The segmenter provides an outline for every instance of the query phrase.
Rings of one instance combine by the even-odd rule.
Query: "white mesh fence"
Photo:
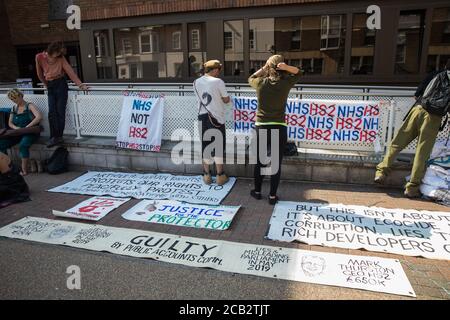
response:
[[[122,91],[90,91],[86,94],[70,92],[66,115],[66,125],[65,134],[77,135],[77,118],[79,123],[79,136],[116,137],[119,123],[123,99]],[[384,90],[379,92],[370,91],[375,94],[386,94],[386,96],[370,96],[358,95],[364,90],[353,91],[341,89],[348,94],[340,95],[338,89],[314,89],[314,94],[305,94],[301,92],[292,92],[288,98],[307,99],[345,100],[356,101],[360,100],[383,101],[380,105],[379,140],[381,147],[385,146],[391,139],[388,135],[390,125],[393,134],[399,129],[403,121],[403,117],[408,111],[413,102],[412,98],[395,96],[396,92],[388,93]],[[197,100],[191,87],[184,85],[178,92],[176,86],[172,87],[163,86],[159,87],[155,86],[150,88],[165,94],[164,115],[164,120],[162,136],[163,140],[170,140],[174,131],[178,129],[184,129],[186,133],[185,140],[198,140],[197,116],[198,110]],[[374,143],[354,142],[344,142],[299,142],[298,146],[302,148],[355,151],[374,152]],[[27,101],[34,103],[44,115],[43,125],[45,130],[42,135],[49,136],[48,118],[48,100],[46,94],[30,94],[25,97]],[[227,108],[226,113],[226,127],[230,133],[233,126],[232,108]],[[12,107],[13,103],[6,97],[5,92],[0,92],[0,108]],[[239,92],[229,92],[232,96],[254,97],[255,93],[246,88]],[[390,117],[390,101],[395,101],[395,107],[393,117],[393,123],[389,125]],[[414,141],[404,152],[414,153],[416,144]],[[439,135],[447,137],[448,129]],[[140,87],[136,86],[132,90],[139,91]],[[232,140],[234,137],[227,135],[228,140]],[[348,92],[354,92],[356,95],[349,95]],[[147,89],[147,85],[141,87]]]

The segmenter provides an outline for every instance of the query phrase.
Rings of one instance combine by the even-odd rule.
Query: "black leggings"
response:
[[[273,131],[278,131],[279,133],[278,137],[279,137],[278,141],[274,141],[274,143],[278,143],[279,147],[278,158],[279,159],[278,164],[276,168],[272,168],[272,170],[276,170],[275,174],[271,175],[270,186],[270,196],[276,196],[280,180],[281,174],[281,165],[283,157],[283,153],[287,142],[287,127],[282,125],[266,125],[262,126],[256,126],[257,159],[257,164],[255,165],[254,174],[255,192],[261,192],[262,183],[265,176],[261,174],[261,168],[265,166],[261,163],[260,152],[260,143],[261,131],[266,130],[267,134],[266,135],[267,147],[266,151],[270,151],[272,149],[270,147],[272,142],[271,137]],[[276,164],[277,162],[271,161],[271,166]],[[269,155],[272,160],[272,156],[274,155]]]

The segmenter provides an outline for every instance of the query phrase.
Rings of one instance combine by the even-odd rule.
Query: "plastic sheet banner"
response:
[[[231,178],[225,185],[221,186],[214,183],[210,185],[203,184],[202,176],[179,176],[168,174],[145,174],[131,173],[109,172],[89,172],[74,180],[61,186],[48,190],[49,192],[53,192],[101,196],[108,195],[114,197],[129,197],[139,199],[167,199],[195,203],[218,205],[227,195],[235,184],[236,178]]]
[[[122,217],[128,220],[138,221],[162,224],[217,230],[225,230],[229,228],[235,215],[241,206],[213,206],[197,205],[175,201],[167,200],[144,200],[123,214]]]
[[[309,244],[354,249],[365,249],[370,251],[385,252],[402,255],[417,256],[433,259],[441,259],[450,260],[450,213],[444,212],[408,210],[402,209],[389,209],[376,207],[352,206],[337,204],[326,204],[302,202],[291,202],[279,201],[275,207],[270,222],[270,227],[267,235],[268,239],[291,242],[295,240]]]
[[[102,197],[94,197],[84,201],[76,206],[63,212],[61,211],[53,210],[53,214],[60,217],[80,219],[88,220],[93,221],[98,221],[112,211],[116,209],[123,204],[130,200],[130,198],[124,198]]]
[[[148,151],[159,152],[161,148],[162,131],[163,123],[164,96],[152,97],[143,93],[137,94],[127,92],[123,100],[122,111],[117,134],[116,147],[144,151]]]
[[[0,236],[5,237],[79,248],[141,258],[147,258],[194,267],[209,268],[229,272],[319,284],[353,288],[415,297],[415,293],[409,282],[399,261],[392,259],[327,253],[240,243],[186,237],[131,229],[115,228],[105,226],[27,217],[0,229]]]
[[[323,100],[312,100],[288,99],[286,106],[286,115],[285,120],[288,126],[288,140],[303,142],[320,142],[373,143],[377,141],[378,134],[381,128],[380,111],[381,101]],[[250,135],[251,131],[255,126],[257,105],[258,105],[257,98],[243,97],[233,97],[233,109],[234,133],[239,134]]]

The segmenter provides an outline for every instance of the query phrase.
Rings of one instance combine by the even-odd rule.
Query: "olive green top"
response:
[[[301,75],[301,71],[296,74],[285,74],[277,81],[273,81],[266,77],[255,77],[252,75],[248,80],[249,84],[256,89],[258,102],[258,107],[256,117],[256,123],[260,125],[266,123],[276,123],[285,124],[285,116],[286,104],[290,90],[298,81]]]

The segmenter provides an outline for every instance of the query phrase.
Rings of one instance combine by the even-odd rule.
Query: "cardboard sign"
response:
[[[123,214],[122,217],[128,220],[148,222],[198,228],[203,228],[215,230],[225,230],[229,228],[235,215],[241,206],[211,206],[197,205],[175,201],[167,200],[144,200]]]
[[[130,197],[138,199],[168,199],[200,204],[217,205],[225,198],[235,183],[236,178],[231,178],[225,185],[221,186],[214,183],[210,185],[203,184],[202,176],[179,176],[168,174],[145,174],[131,173],[109,172],[89,172],[84,175],[70,182],[47,191],[51,192],[70,193],[89,195],[103,196],[107,195],[115,197]]]
[[[144,151],[160,152],[161,144],[163,121],[163,117],[164,97],[151,97],[144,94],[134,95],[131,93],[127,93],[123,100],[122,112],[118,130],[116,147]]]
[[[443,259],[450,260],[450,213],[442,212],[424,211],[357,206],[350,206],[339,204],[326,204],[302,202],[291,202],[279,201],[275,207],[271,220],[267,238],[274,240],[291,242],[296,240],[307,244],[328,246],[352,249],[365,249],[371,251],[386,252],[403,255],[414,256],[420,256],[432,259]]]
[[[53,210],[53,214],[60,217],[81,219],[93,221],[98,221],[112,211],[116,209],[123,204],[130,200],[130,198],[124,198],[102,197],[93,197],[64,212]]]

